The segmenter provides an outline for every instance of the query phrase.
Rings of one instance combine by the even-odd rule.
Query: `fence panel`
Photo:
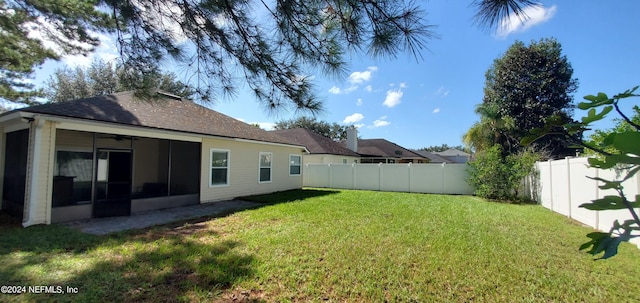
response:
[[[468,173],[466,164],[339,164],[306,164],[304,170],[303,185],[311,187],[324,187],[350,189],[379,190],[388,191],[431,193],[464,194],[473,194],[473,188],[467,184]]]
[[[353,178],[353,170],[351,164],[331,164],[330,169],[330,182],[329,187],[333,188],[350,189],[354,189]]]
[[[474,190],[468,183],[467,180],[469,176],[468,172],[466,170],[468,166],[465,164],[449,164],[443,166],[444,174],[444,188],[443,193],[448,194],[464,194],[469,195],[473,194]]]
[[[414,165],[411,170],[410,177],[410,185],[412,192],[429,193],[444,193],[444,177],[443,179],[444,170],[441,164],[431,164],[427,165]]]
[[[537,162],[537,166],[539,175],[538,182],[539,203],[543,206],[599,230],[608,232],[616,219],[621,223],[632,218],[628,210],[618,210],[592,211],[578,207],[582,204],[609,195],[618,195],[614,190],[602,190],[598,188],[599,182],[586,177],[597,177],[609,180],[619,180],[624,174],[613,169],[609,170],[600,170],[588,167],[587,158],[572,158],[567,159],[543,162]],[[640,191],[640,179],[637,175],[622,183],[628,199],[633,199]],[[640,247],[640,238],[635,238],[630,241]]]
[[[354,189],[373,190],[380,190],[380,181],[381,177],[380,166],[371,164],[359,165],[353,165],[355,172],[355,180]]]
[[[411,165],[405,164],[389,164],[385,165],[380,165],[380,190],[385,191],[391,191],[410,192],[410,173]]]

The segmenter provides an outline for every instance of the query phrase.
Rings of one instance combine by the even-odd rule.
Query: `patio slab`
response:
[[[190,219],[207,216],[216,216],[225,215],[237,211],[258,207],[266,204],[237,200],[231,200],[227,201],[215,202],[204,204],[157,210],[146,211],[129,216],[111,217],[60,223],[62,225],[77,229],[85,233],[97,235],[103,235],[126,230],[141,229],[157,225],[165,224],[177,221]]]

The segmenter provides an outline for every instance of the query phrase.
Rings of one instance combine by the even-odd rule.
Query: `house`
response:
[[[160,92],[159,99],[146,101],[136,98],[132,92],[120,93],[59,103],[46,104],[14,110],[0,115],[0,159],[2,210],[21,218],[26,226],[100,217],[126,215],[147,210],[174,207],[225,200],[240,196],[294,189],[302,186],[302,155],[306,150],[303,146],[292,144],[273,133],[262,130],[176,96]]]
[[[457,149],[447,149],[446,151],[440,152],[433,152],[433,154],[446,158],[450,160],[454,163],[466,163],[470,161],[471,160],[471,156],[470,154],[463,151],[461,151]]]
[[[449,159],[427,151],[423,150],[416,150],[412,149],[411,151],[420,155],[428,159],[429,159],[429,163],[444,163],[446,164],[455,163]]]
[[[308,129],[298,128],[293,129],[276,130],[272,132],[284,138],[287,138],[291,144],[300,145],[305,146],[309,153],[303,155],[303,164],[315,163],[330,164],[337,164],[358,163],[361,157],[359,154],[345,147],[341,144],[332,140],[313,131]]]
[[[347,130],[347,140],[343,142],[336,142],[321,135],[317,134],[310,130],[298,128],[298,129],[272,131],[289,140],[291,144],[297,144],[304,145],[310,153],[303,156],[303,162],[306,164],[317,163],[321,164],[334,163],[340,163],[344,164],[351,163],[428,163],[429,159],[426,158],[385,139],[361,139],[357,138],[357,131],[354,127]]]
[[[361,163],[430,163],[429,159],[408,149],[407,149],[385,139],[358,139],[357,151],[362,156]]]

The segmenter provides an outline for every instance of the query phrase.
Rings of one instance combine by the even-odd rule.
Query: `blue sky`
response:
[[[357,53],[348,58],[347,77],[340,79],[315,75],[318,95],[324,102],[325,111],[317,119],[344,124],[355,124],[359,126],[359,134],[363,139],[383,138],[408,148],[417,148],[443,144],[456,145],[462,143],[462,136],[478,118],[473,109],[482,99],[486,71],[495,59],[501,56],[515,40],[527,42],[553,36],[562,44],[564,53],[574,68],[574,77],[580,82],[575,97],[576,102],[581,101],[583,96],[602,92],[612,95],[640,84],[640,41],[637,34],[640,29],[640,1],[629,0],[612,2],[591,0],[579,1],[542,1],[544,7],[529,12],[530,19],[525,24],[513,23],[511,29],[497,32],[479,28],[474,23],[475,10],[470,5],[472,1],[456,1],[434,0],[430,1],[418,1],[428,13],[427,19],[440,38],[431,40],[419,61],[407,54],[399,54],[396,58],[371,59]],[[215,110],[249,123],[259,123],[266,128],[277,120],[296,118],[295,113],[282,112],[278,116],[268,115],[249,92],[241,91],[235,98],[206,105]],[[35,82],[39,83],[48,78],[53,68],[61,66],[61,63],[49,62],[37,73]],[[106,43],[95,56],[111,59],[115,48],[106,36]],[[74,64],[89,64],[93,58],[69,58],[63,62]],[[612,126],[609,122],[597,124],[600,128]],[[622,108],[629,109],[632,103],[628,102]],[[579,117],[583,112],[576,110],[575,116]],[[637,105],[639,100],[629,99]]]

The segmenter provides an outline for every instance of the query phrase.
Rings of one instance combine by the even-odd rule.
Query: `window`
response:
[[[299,155],[290,155],[289,162],[289,174],[293,176],[294,175],[301,175],[301,156]]]
[[[229,184],[229,150],[223,150],[211,149],[211,165],[210,186],[223,186]]]
[[[271,175],[272,157],[272,153],[265,152],[261,152],[259,155],[259,182],[270,182],[271,180]]]
[[[343,164],[347,164],[347,159],[343,159],[342,162]]]

